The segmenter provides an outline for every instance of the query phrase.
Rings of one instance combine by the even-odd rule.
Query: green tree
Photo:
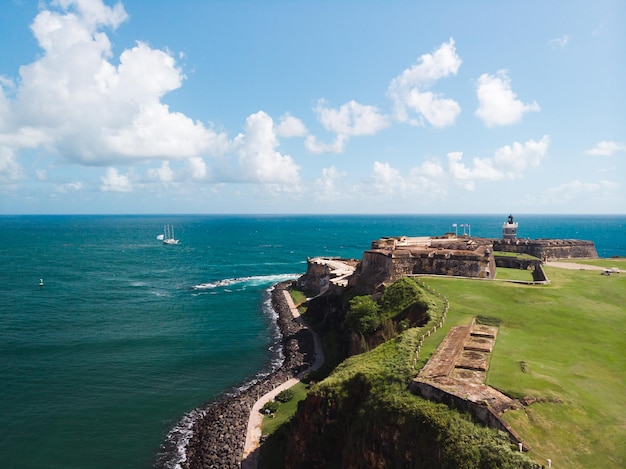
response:
[[[381,322],[379,307],[377,303],[369,296],[355,296],[350,302],[350,307],[347,313],[346,318],[349,327],[355,331],[364,334],[370,334],[373,332],[380,326]]]
[[[407,277],[402,277],[386,288],[381,300],[381,304],[380,309],[384,317],[392,317],[401,312],[405,309],[414,304],[419,302],[426,310],[428,306],[422,298],[422,289],[415,281]]]

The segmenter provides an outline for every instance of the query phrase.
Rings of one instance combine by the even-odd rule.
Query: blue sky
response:
[[[626,1],[386,1],[214,1],[4,0],[0,9],[0,213],[622,213],[626,213]]]

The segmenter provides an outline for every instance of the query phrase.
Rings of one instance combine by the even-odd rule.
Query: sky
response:
[[[2,0],[0,7],[0,214],[510,214],[626,214],[626,2],[619,0],[438,1],[188,0]]]

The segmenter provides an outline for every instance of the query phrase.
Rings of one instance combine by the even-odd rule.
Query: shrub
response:
[[[414,280],[404,277],[397,280],[386,289],[381,299],[381,310],[385,316],[390,317],[395,315],[412,305],[418,302],[427,310],[427,304],[421,299],[422,293],[422,289]]]
[[[276,401],[269,401],[261,408],[260,412],[264,414],[271,413],[275,413],[278,409],[280,404]]]
[[[277,401],[283,403],[285,403],[289,401],[293,398],[294,394],[293,390],[289,389],[286,389],[280,392],[279,392],[275,399]]]
[[[364,334],[370,334],[378,328],[381,322],[378,304],[369,296],[357,296],[350,300],[349,309],[346,316],[346,320],[350,328],[357,332]]]

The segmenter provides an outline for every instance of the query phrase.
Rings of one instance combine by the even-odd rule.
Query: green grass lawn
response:
[[[261,431],[263,435],[267,435],[271,434],[281,425],[290,419],[296,412],[298,403],[305,398],[308,390],[307,385],[301,382],[289,388],[294,391],[294,397],[289,401],[285,403],[281,403],[273,418],[265,415],[262,422]]]
[[[307,297],[303,292],[294,289],[290,289],[289,292],[291,296],[293,301],[301,315],[305,314],[308,308]]]
[[[496,273],[496,280],[510,280],[532,282],[533,280],[532,272],[530,270],[516,269],[510,268],[498,267]]]
[[[604,276],[597,271],[560,269],[555,267],[544,267],[552,285],[526,285],[503,282],[489,282],[447,278],[423,278],[424,282],[447,296],[450,304],[446,329],[454,325],[467,323],[477,315],[500,318],[501,322],[488,376],[488,383],[512,396],[530,396],[543,400],[520,411],[506,413],[504,417],[531,447],[531,457],[544,465],[549,457],[554,467],[581,468],[598,467],[609,468],[626,467],[626,409],[623,398],[626,393],[626,274],[626,260],[609,259],[588,263],[610,267],[619,267],[622,273]]]
[[[494,254],[495,257],[512,257],[520,259],[534,259],[538,260],[538,258],[529,254],[512,252],[502,251],[495,251]]]

